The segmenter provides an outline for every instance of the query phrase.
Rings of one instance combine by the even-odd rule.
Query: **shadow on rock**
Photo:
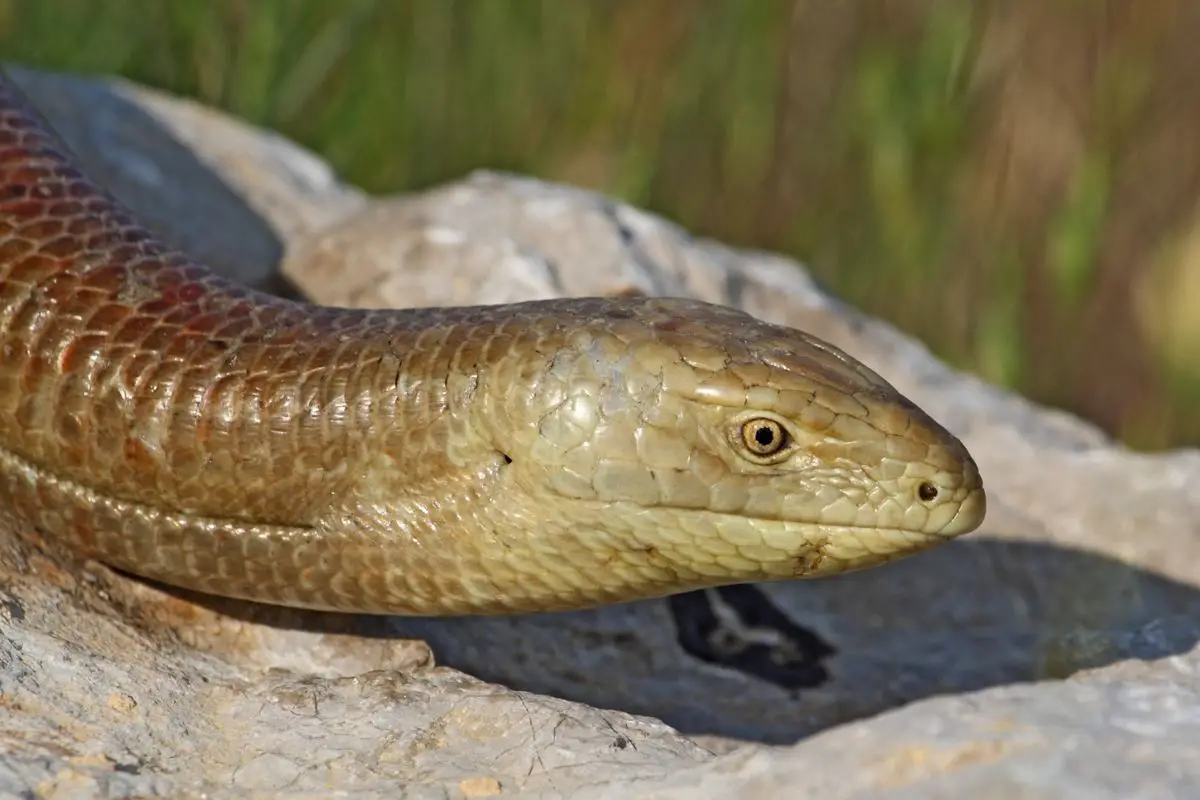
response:
[[[304,612],[166,590],[227,617],[300,631],[381,638],[423,638],[432,648],[438,663],[511,688],[659,718],[690,735],[718,735],[768,743],[789,743],[826,728],[940,694],[956,694],[1012,683],[1058,679],[1130,658],[1153,660],[1189,651],[1200,635],[1200,625],[1170,626],[1170,635],[1156,635],[1151,624],[1167,618],[1200,618],[1200,590],[1106,556],[1052,544],[982,538],[959,541],[885,568],[823,580],[733,587],[586,611],[497,618],[390,618]]]
[[[1200,634],[1200,625],[1172,638],[1148,636],[1143,629],[1154,620],[1187,614],[1200,620],[1200,590],[1105,556],[1050,544],[980,538],[958,542],[882,569],[820,581],[773,584],[632,604],[591,611],[489,619],[393,619],[395,634],[426,639],[440,663],[506,686],[660,718],[688,734],[714,734],[772,743],[790,742],[830,726],[939,694],[967,692],[997,685],[1060,678],[1129,658],[1154,659],[1189,651]]]

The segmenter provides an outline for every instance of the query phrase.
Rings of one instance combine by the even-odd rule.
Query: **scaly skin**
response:
[[[9,524],[34,526],[91,558],[148,578],[209,593],[298,607],[395,614],[490,614],[574,608],[664,595],[719,584],[828,575],[893,561],[978,527],[986,500],[976,466],[962,444],[865,366],[814,337],[717,306],[669,299],[574,299],[491,307],[379,311],[322,308],[271,297],[222,279],[162,244],[67,161],[63,147],[6,78],[0,81],[0,507]]]

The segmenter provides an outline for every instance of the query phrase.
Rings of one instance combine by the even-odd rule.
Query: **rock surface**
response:
[[[119,82],[91,81],[20,70],[14,74],[95,175],[169,240],[244,281],[276,290],[288,285],[323,303],[406,306],[634,292],[696,296],[809,330],[856,354],[963,437],[983,469],[991,510],[982,531],[916,558],[854,576],[691,595],[586,612],[484,620],[365,619],[267,609],[166,593],[92,566],[82,569],[28,534],[0,536],[0,794],[53,797],[199,796],[612,797],[1182,797],[1200,786],[1200,474],[1200,452],[1137,455],[1112,444],[1093,428],[950,370],[909,339],[827,296],[790,260],[702,241],[655,217],[592,193],[486,172],[422,194],[376,200],[340,183],[320,161],[294,145],[194,104]]]

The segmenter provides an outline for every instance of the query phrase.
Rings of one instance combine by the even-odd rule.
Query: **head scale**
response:
[[[508,500],[553,510],[558,542],[566,549],[580,547],[621,562],[621,580],[643,580],[650,595],[655,581],[690,581],[696,585],[810,576],[858,569],[913,553],[978,527],[986,505],[977,467],[961,443],[876,374],[838,349],[799,331],[764,323],[735,310],[686,301],[644,299],[631,301],[603,315],[579,314],[578,325],[542,335],[546,358],[527,395],[509,401],[504,429],[492,431],[498,449],[510,454]]]

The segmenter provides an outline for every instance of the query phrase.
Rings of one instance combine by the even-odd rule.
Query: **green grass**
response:
[[[1127,265],[1115,267],[1111,231],[1148,210],[1127,201],[1132,142],[1143,136],[1155,87],[1166,81],[1154,43],[1110,41],[1085,88],[1062,100],[1090,109],[1079,132],[1081,153],[1062,181],[1040,189],[997,185],[995,177],[1007,175],[990,136],[1004,119],[1018,133],[1049,123],[1032,112],[1013,121],[997,111],[1022,105],[1003,92],[1009,72],[982,79],[979,58],[993,29],[994,6],[953,2],[812,4],[767,0],[473,0],[0,0],[0,40],[6,58],[52,69],[113,74],[195,98],[286,134],[325,156],[345,178],[376,193],[410,190],[452,179],[478,167],[502,168],[590,186],[666,215],[705,235],[795,255],[845,299],[916,334],[948,361],[1033,396],[1086,414],[1137,446],[1200,443],[1200,418],[1190,412],[1200,396],[1200,342],[1179,339],[1179,324],[1157,339],[1143,331],[1112,281],[1128,281],[1131,299],[1151,256],[1163,249],[1156,232],[1179,229],[1182,210],[1160,210]],[[1104,11],[1087,4],[1059,4],[1051,23],[1086,32]],[[1113,347],[1136,347],[1137,374],[1103,366]],[[1063,53],[1091,45],[1064,35]],[[1043,214],[1021,214],[1025,206],[1047,208]]]

